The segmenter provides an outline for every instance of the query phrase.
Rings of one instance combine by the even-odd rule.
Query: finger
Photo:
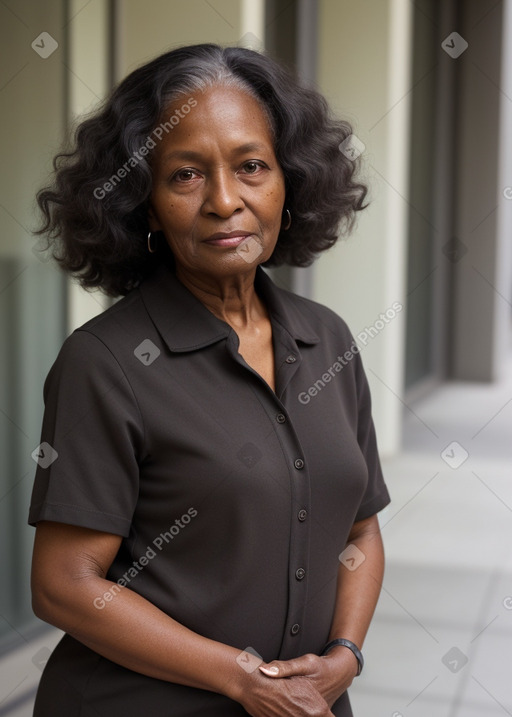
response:
[[[306,655],[294,659],[282,661],[275,660],[269,663],[260,665],[259,668],[262,673],[270,677],[281,678],[295,676],[302,676],[311,674],[312,668],[310,656]]]
[[[280,673],[279,666],[274,664],[270,665],[266,665],[262,664],[263,665],[259,665],[259,670],[264,674],[269,677],[283,677]]]

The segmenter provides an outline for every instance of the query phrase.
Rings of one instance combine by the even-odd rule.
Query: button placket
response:
[[[299,635],[304,616],[308,587],[307,583],[309,523],[306,523],[308,512],[305,507],[296,510],[296,520],[292,526],[291,542],[291,566],[295,565],[290,574],[289,613],[289,619],[292,623],[289,629],[290,638],[293,642],[283,644],[283,652],[291,656],[299,649],[295,643]],[[309,475],[304,458],[298,457],[293,460],[293,466],[296,471],[296,479],[292,481],[292,488],[295,505],[309,506]]]
[[[305,521],[308,515],[310,495],[309,474],[301,445],[294,429],[292,418],[278,395],[265,395],[262,402],[281,444],[284,456],[290,469],[290,515],[291,525],[288,581],[289,585],[286,629],[281,647],[281,659],[289,659],[299,650],[308,589],[308,578],[309,556],[308,552],[310,521]],[[289,378],[296,371],[300,362],[299,358],[290,353],[284,360],[285,365],[280,386],[285,385],[289,379],[285,376],[289,372]]]

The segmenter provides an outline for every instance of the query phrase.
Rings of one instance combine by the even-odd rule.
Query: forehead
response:
[[[184,94],[168,105],[163,115],[162,122],[167,122],[173,128],[164,133],[155,151],[159,155],[163,150],[167,152],[171,147],[192,145],[196,147],[213,142],[217,145],[228,146],[234,144],[262,143],[273,148],[273,139],[271,127],[267,114],[258,101],[247,92],[238,88],[217,86],[204,91]]]

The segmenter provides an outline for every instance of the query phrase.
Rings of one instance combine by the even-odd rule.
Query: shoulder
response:
[[[78,354],[82,351],[87,353],[90,358],[101,359],[109,354],[121,363],[129,351],[134,349],[142,339],[140,337],[146,338],[153,327],[152,323],[141,296],[139,289],[133,289],[130,293],[102,312],[74,330],[63,344],[62,351],[67,355],[71,353]]]
[[[60,386],[75,381],[91,386],[118,380],[125,374],[126,360],[137,346],[136,337],[146,334],[150,321],[138,291],[134,290],[115,304],[77,328],[65,339],[47,376],[45,383],[45,394],[56,381]]]
[[[287,312],[295,321],[299,321],[304,327],[308,327],[313,332],[322,340],[335,337],[344,344],[353,340],[352,334],[347,322],[334,311],[328,307],[311,299],[300,296],[287,290],[273,285],[280,302],[286,308]]]
[[[103,339],[108,343],[108,338],[118,339],[128,331],[140,325],[146,326],[149,318],[141,296],[139,288],[133,290],[128,294],[117,301],[111,306],[76,329],[76,332],[86,332],[97,337],[99,339]]]
[[[279,317],[300,342],[301,338],[306,344],[313,344],[313,350],[308,353],[308,359],[317,371],[340,372],[356,386],[364,387],[366,380],[360,354],[361,346],[359,341],[361,334],[354,336],[346,321],[330,308],[311,299],[305,298],[274,285],[276,304],[279,308]]]

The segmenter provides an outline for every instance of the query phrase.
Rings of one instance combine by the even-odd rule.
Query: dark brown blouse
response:
[[[345,323],[329,309],[278,288],[259,267],[255,285],[271,316],[275,357],[276,393],[238,355],[238,337],[232,328],[209,312],[163,264],[154,275],[108,310],[72,333],[66,340],[44,384],[45,412],[29,522],[56,521],[120,535],[124,539],[107,577],[139,593],[176,620],[202,635],[244,650],[250,647],[266,661],[291,658],[309,652],[318,653],[327,641],[335,603],[337,570],[353,523],[375,514],[390,502],[379,463],[368,388],[357,347]],[[234,717],[246,714],[241,706],[220,695],[145,677],[108,661],[66,635],[48,662],[39,689],[34,717],[83,717],[119,714],[138,717],[148,712],[159,717],[209,716]],[[116,585],[94,601],[98,611],[117,598]],[[352,715],[346,694],[332,708],[338,717]]]

